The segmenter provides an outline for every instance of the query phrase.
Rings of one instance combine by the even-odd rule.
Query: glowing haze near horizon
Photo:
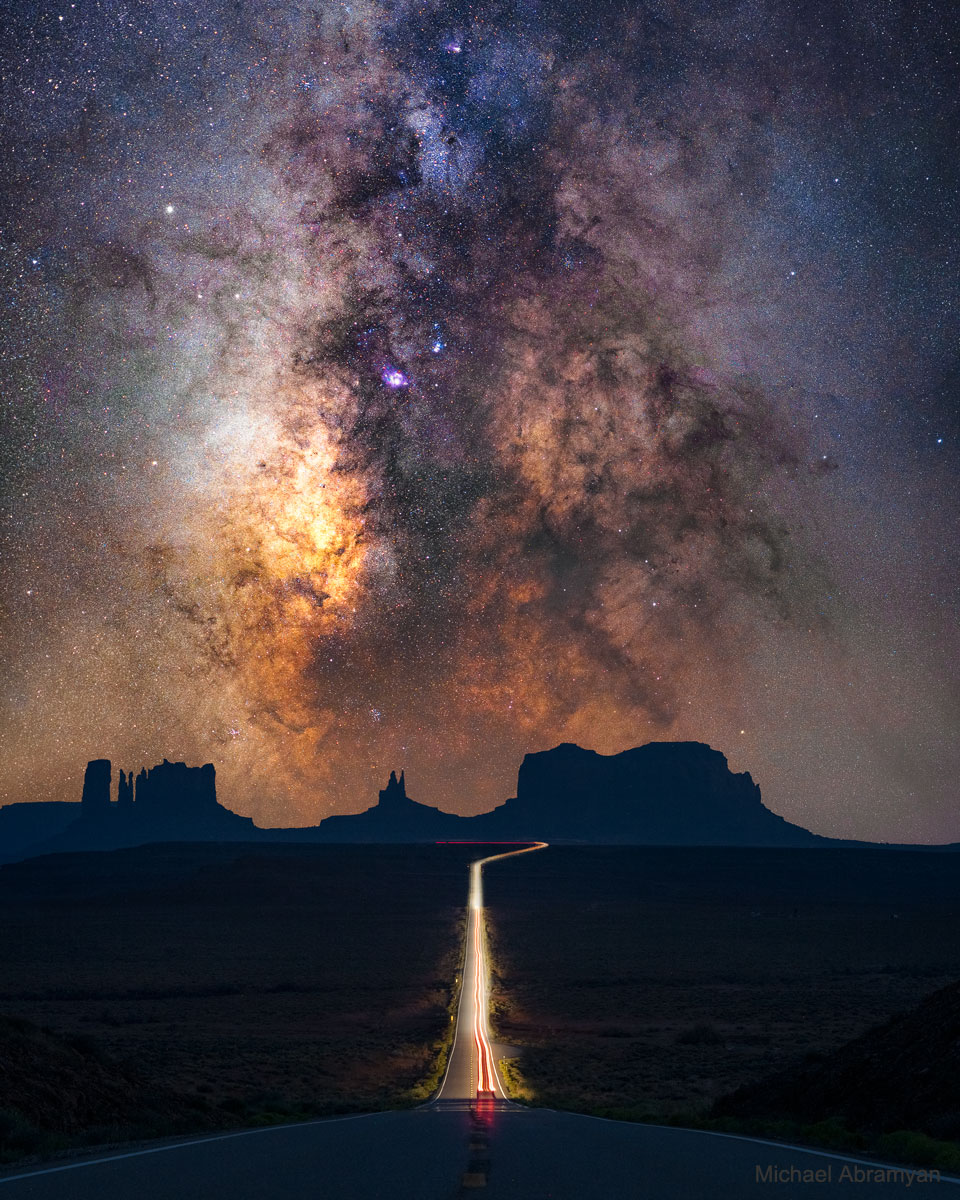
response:
[[[945,6],[873,4],[839,16],[833,3],[586,5],[100,3],[6,6],[3,261],[4,304],[3,749],[0,801],[78,797],[83,763],[96,755],[135,769],[163,758],[216,762],[221,801],[263,823],[294,824],[368,806],[390,769],[405,767],[412,796],[455,811],[478,812],[512,795],[521,755],[568,739],[609,754],[650,740],[706,740],[756,777],[769,807],[820,832],[891,839],[957,839],[957,330],[956,41]]]

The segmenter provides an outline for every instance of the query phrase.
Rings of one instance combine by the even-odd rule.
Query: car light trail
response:
[[[471,863],[470,874],[469,908],[473,935],[472,953],[475,966],[474,983],[474,1039],[476,1066],[475,1083],[477,1099],[504,1098],[504,1091],[497,1072],[488,1033],[488,983],[489,973],[483,915],[482,870],[487,863],[546,847],[547,843],[537,843],[490,856]]]
[[[489,978],[483,915],[482,870],[487,863],[544,848],[548,843],[513,842],[481,843],[477,846],[501,845],[510,848],[470,862],[467,921],[464,950],[463,974],[452,1045],[446,1073],[434,1103],[469,1100],[474,1111],[491,1113],[495,1101],[506,1099],[498,1073],[488,1030]],[[446,844],[471,844],[466,841]]]

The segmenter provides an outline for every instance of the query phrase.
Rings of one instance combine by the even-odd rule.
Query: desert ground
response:
[[[683,1120],[705,1115],[717,1098],[750,1081],[835,1048],[960,977],[960,860],[954,854],[860,849],[793,850],[554,847],[516,862],[490,865],[485,897],[495,973],[495,1026],[499,1039],[523,1050],[508,1068],[515,1095],[539,1104],[652,1120]]]
[[[425,1099],[435,1087],[449,1036],[467,882],[467,861],[476,851],[460,847],[150,846],[128,851],[54,856],[0,868],[0,1048],[8,1069],[0,1090],[0,1146],[8,1159],[73,1143],[293,1119],[327,1113],[401,1106]]]

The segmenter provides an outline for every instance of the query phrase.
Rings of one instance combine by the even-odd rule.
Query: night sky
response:
[[[108,0],[53,4],[3,3],[2,420],[2,754],[0,800],[75,798],[88,757],[136,768],[164,758],[217,763],[220,800],[263,823],[294,824],[368,806],[391,768],[405,767],[411,796],[458,812],[477,812],[511,796],[522,754],[568,740],[608,753],[656,739],[706,740],[759,782],[769,807],[822,833],[896,840],[960,840],[958,382],[960,196],[958,40],[952,3],[718,2],[406,4]]]

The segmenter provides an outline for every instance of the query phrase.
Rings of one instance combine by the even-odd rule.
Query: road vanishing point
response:
[[[483,906],[483,866],[547,847],[534,842],[499,851],[470,863],[462,981],[447,1069],[436,1098],[415,1110],[371,1114],[154,1143],[0,1173],[0,1200],[446,1200],[474,1196],[498,1200],[722,1200],[854,1197],[858,1200],[910,1196],[960,1195],[960,1178],[927,1182],[923,1172],[759,1139],[610,1120],[513,1104],[504,1089],[500,1064],[505,1049],[491,1041],[489,1027],[489,976]]]

